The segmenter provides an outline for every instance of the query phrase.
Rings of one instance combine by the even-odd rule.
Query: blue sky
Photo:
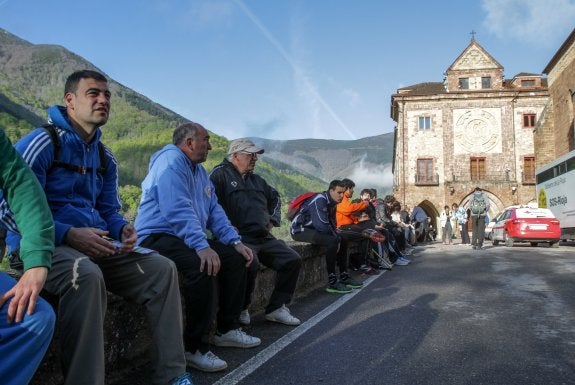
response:
[[[541,73],[575,26],[575,0],[402,0],[124,0],[89,2],[66,0],[0,0],[0,27],[34,44],[59,44],[90,61],[112,78],[182,115],[229,139],[245,136],[256,136],[274,139],[317,138],[332,139],[355,139],[392,132],[395,124],[390,117],[390,97],[398,88],[422,82],[441,81],[446,70],[470,42],[472,30],[476,32],[475,38],[504,68],[507,79],[520,72]]]

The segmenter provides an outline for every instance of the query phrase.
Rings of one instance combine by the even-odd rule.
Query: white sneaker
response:
[[[210,351],[203,354],[198,350],[193,354],[190,352],[185,352],[185,356],[187,364],[191,367],[205,372],[215,372],[223,370],[227,368],[227,363],[214,354]]]
[[[289,309],[285,305],[281,305],[283,306],[277,309],[272,312],[265,315],[266,320],[281,323],[286,325],[295,326],[300,325],[301,321],[295,317],[291,315]]]
[[[251,321],[251,318],[248,310],[246,309],[240,313],[239,320],[239,322],[240,324],[245,326],[250,325]]]
[[[216,333],[213,338],[214,345],[222,347],[229,347],[248,348],[255,347],[261,344],[261,340],[259,338],[247,335],[247,334],[239,328],[237,329],[231,330],[224,334],[220,334]]]

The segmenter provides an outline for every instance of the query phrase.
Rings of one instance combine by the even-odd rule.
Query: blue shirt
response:
[[[229,244],[241,238],[228,219],[224,211],[218,202],[214,187],[202,165],[193,163],[176,145],[169,144],[151,156],[148,174],[142,183],[142,195],[135,223],[139,238],[139,244],[152,233],[167,233],[178,237],[184,241],[188,247],[197,251],[208,248],[208,231],[223,244]]]

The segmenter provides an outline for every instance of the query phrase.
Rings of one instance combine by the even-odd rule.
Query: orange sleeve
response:
[[[362,211],[368,207],[368,203],[364,202],[352,203],[346,195],[343,199],[336,207],[336,226],[340,227],[344,225],[352,224],[357,222],[357,219],[353,218],[352,215],[355,212]]]

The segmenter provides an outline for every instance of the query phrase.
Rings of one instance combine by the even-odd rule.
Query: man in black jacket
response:
[[[265,311],[267,320],[295,326],[300,324],[300,320],[293,316],[285,305],[291,301],[296,285],[301,265],[301,257],[281,240],[276,239],[269,231],[274,227],[279,227],[281,223],[281,202],[278,192],[261,177],[253,172],[258,156],[265,151],[247,139],[236,139],[230,143],[227,158],[219,165],[215,167],[210,175],[219,202],[231,222],[238,230],[243,242],[253,250],[254,258],[248,272],[248,282],[243,310],[240,316],[240,324],[250,324],[250,318],[248,310],[260,262],[277,272],[275,287]]]

